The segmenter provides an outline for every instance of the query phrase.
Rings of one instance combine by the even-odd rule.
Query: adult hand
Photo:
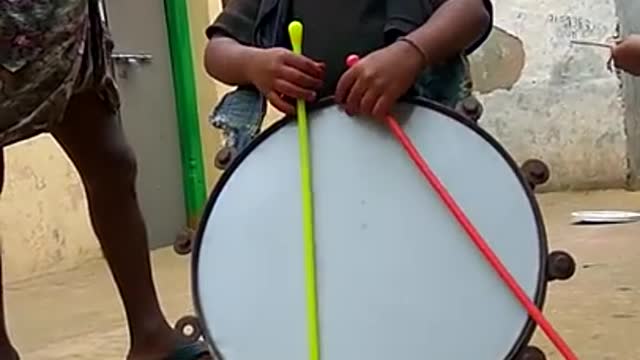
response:
[[[264,94],[269,102],[277,109],[287,114],[295,114],[295,106],[289,99],[303,99],[307,101],[315,101],[316,91],[322,86],[325,72],[325,65],[314,61],[306,57],[294,54],[293,52],[283,48],[262,49],[252,60],[249,77],[254,85]]]
[[[627,37],[619,41],[612,49],[612,58],[616,67],[626,72],[636,76],[640,76],[640,35],[634,34]]]
[[[397,41],[389,46],[368,55],[359,61],[344,73],[338,83],[335,97],[337,102],[344,105],[346,112],[350,115],[366,115],[381,119],[388,115],[396,101],[409,90],[424,67],[424,60],[422,54],[410,44],[403,41]]]

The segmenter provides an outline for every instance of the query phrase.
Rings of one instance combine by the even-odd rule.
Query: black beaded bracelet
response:
[[[408,44],[412,47],[419,53],[422,58],[423,62],[423,66],[426,67],[428,64],[428,57],[424,50],[419,47],[414,41],[406,37],[402,36],[403,37],[398,37],[397,40],[398,41],[404,42]]]

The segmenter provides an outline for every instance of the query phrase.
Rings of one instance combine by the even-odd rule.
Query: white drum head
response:
[[[309,113],[314,200],[320,330],[322,360],[471,360],[512,359],[530,338],[534,329],[525,311],[493,271],[384,125],[368,119],[353,119],[331,103]],[[301,360],[308,359],[298,141],[296,123],[286,119],[267,130],[241,154],[222,177],[212,193],[195,243],[193,263],[194,299],[208,341],[225,360]],[[541,307],[546,289],[545,271],[547,251],[544,228],[537,204],[510,157],[489,135],[457,114],[431,103],[400,104],[394,113],[422,155],[530,298]]]

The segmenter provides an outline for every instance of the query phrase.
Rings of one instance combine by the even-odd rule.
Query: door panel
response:
[[[178,131],[167,32],[165,24],[164,5],[162,1],[146,0],[109,0],[102,6],[115,43],[114,59],[116,63],[116,71],[122,99],[122,119],[128,139],[135,151],[139,163],[138,193],[148,228],[151,248],[155,248],[172,244],[176,235],[186,224]]]

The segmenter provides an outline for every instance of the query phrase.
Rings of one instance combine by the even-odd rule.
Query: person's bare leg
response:
[[[121,295],[129,325],[130,343],[129,360],[163,359],[183,341],[167,323],[159,304],[152,277],[146,229],[137,198],[135,186],[137,168],[133,152],[126,140],[121,124],[117,118],[94,93],[85,93],[72,98],[63,122],[51,132],[64,149],[80,173],[87,196],[92,224]]]
[[[2,266],[1,255],[0,258],[0,359],[17,360],[18,356],[16,350],[12,345],[9,337],[6,325],[5,316],[3,295],[2,270]],[[4,156],[2,148],[0,148],[0,199],[4,183],[4,175],[5,171],[4,162]]]

